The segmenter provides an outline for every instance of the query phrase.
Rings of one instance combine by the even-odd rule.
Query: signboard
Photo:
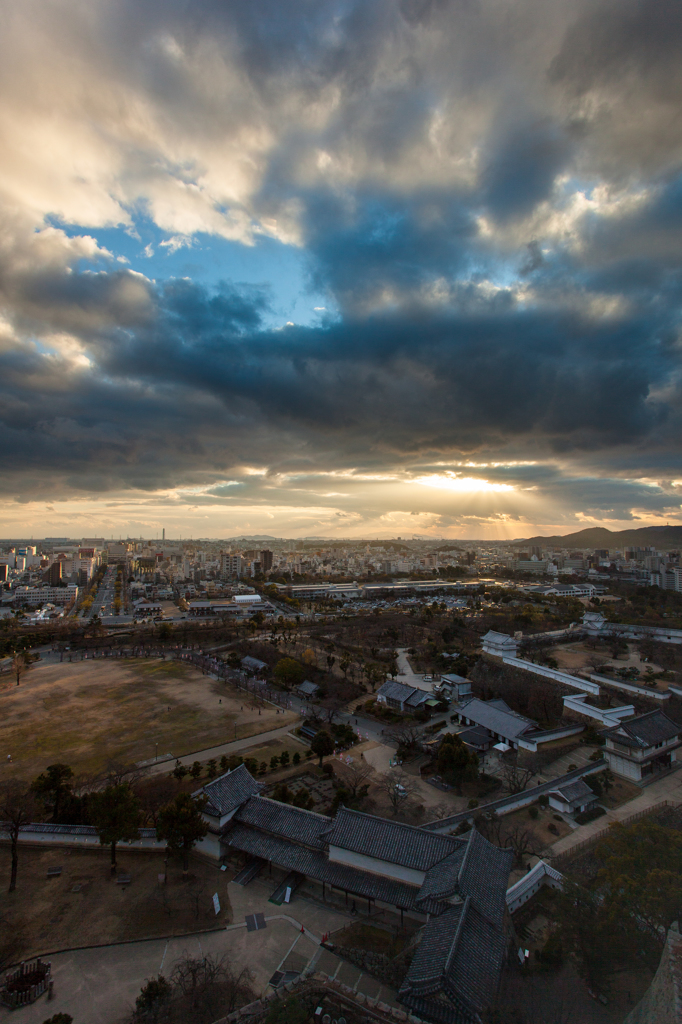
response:
[[[220,912],[220,906],[219,897],[217,893],[212,896],[215,913],[217,916]]]
[[[291,887],[287,887],[286,890],[284,900],[287,905],[290,901],[292,891]]]

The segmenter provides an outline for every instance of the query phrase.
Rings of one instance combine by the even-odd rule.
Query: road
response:
[[[87,613],[86,617],[91,618],[97,615],[102,619],[106,613],[107,607],[113,614],[113,603],[115,595],[114,585],[117,571],[116,566],[111,566],[107,570],[102,580],[95,596],[91,607]]]
[[[407,684],[420,689],[431,688],[425,687],[422,675],[415,673],[409,663],[407,649],[403,648],[397,650],[397,661],[399,672],[397,681]]]

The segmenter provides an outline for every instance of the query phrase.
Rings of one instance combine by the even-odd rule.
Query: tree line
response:
[[[17,882],[19,843],[22,829],[51,812],[53,822],[59,823],[67,806],[74,801],[87,804],[87,817],[98,833],[100,844],[110,848],[112,876],[117,871],[117,846],[122,842],[131,842],[139,839],[139,831],[151,813],[158,840],[166,843],[167,855],[181,857],[184,875],[189,871],[189,852],[207,833],[208,829],[201,813],[207,799],[202,796],[196,798],[185,792],[169,793],[169,780],[164,778],[150,780],[151,786],[141,787],[139,777],[126,780],[126,772],[119,767],[111,771],[104,784],[80,794],[74,792],[75,775],[69,764],[57,763],[50,766],[31,783],[15,779],[4,781],[0,787],[0,816],[10,840],[11,864],[9,891],[15,891]]]

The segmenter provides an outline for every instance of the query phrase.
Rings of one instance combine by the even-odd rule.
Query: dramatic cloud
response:
[[[205,534],[267,529],[267,533],[431,533],[515,535],[524,523],[572,528],[580,521],[680,520],[681,463],[682,131],[680,119],[682,15],[673,0],[467,2],[326,0],[133,4],[124,0],[28,0],[8,14],[0,44],[2,163],[0,170],[0,511],[10,533],[23,521],[38,534],[63,521],[143,533],[164,519]],[[280,296],[292,292],[285,317]]]

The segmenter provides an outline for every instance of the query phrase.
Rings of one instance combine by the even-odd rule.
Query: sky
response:
[[[510,538],[600,526],[616,529],[682,522],[682,117],[682,4],[674,0],[216,0],[27,0],[3,8],[0,46],[0,536],[201,536]]]

